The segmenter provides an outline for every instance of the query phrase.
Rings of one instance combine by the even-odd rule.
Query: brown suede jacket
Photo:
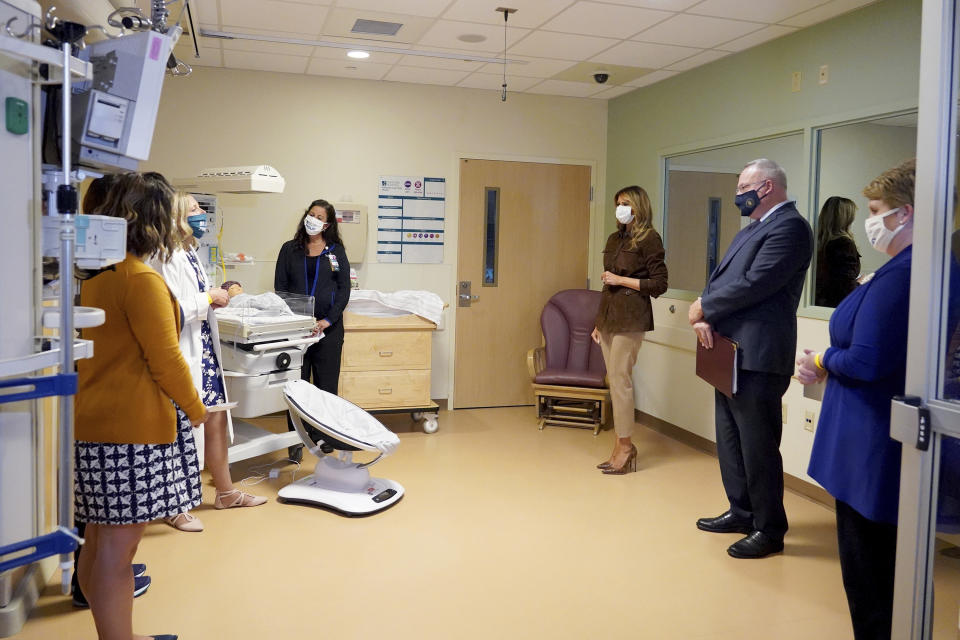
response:
[[[597,328],[604,333],[617,333],[647,331],[655,329],[650,298],[663,294],[668,289],[668,274],[664,259],[665,253],[660,235],[652,228],[636,247],[630,248],[630,238],[622,227],[609,236],[604,251],[604,270],[621,276],[639,279],[639,290],[623,286],[604,285],[596,323]]]

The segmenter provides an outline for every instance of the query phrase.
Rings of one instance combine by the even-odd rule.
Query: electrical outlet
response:
[[[787,403],[782,403],[782,424],[786,424],[788,420],[788,408],[786,404]]]
[[[828,65],[821,65],[819,69],[819,74],[818,81],[820,85],[826,85],[829,81],[829,70]]]
[[[797,92],[801,91],[802,73],[799,71],[794,71],[792,74],[792,92]]]
[[[810,432],[814,432],[815,428],[816,420],[816,412],[811,410],[806,410],[804,418],[804,429]]]

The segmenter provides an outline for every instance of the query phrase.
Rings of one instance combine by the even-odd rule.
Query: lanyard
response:
[[[320,259],[321,256],[317,256],[315,276],[314,277],[311,289],[309,291],[305,291],[305,294],[314,297],[320,271]],[[304,259],[304,272],[305,288],[308,281],[307,256],[305,254]]]

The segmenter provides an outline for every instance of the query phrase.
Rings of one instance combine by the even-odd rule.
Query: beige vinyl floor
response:
[[[204,533],[180,533],[160,523],[149,526],[137,556],[154,580],[149,592],[134,602],[135,629],[141,633],[178,633],[181,639],[368,638],[402,639],[497,638],[711,640],[845,640],[852,637],[839,569],[832,511],[789,491],[785,499],[791,526],[784,553],[764,560],[734,560],[724,550],[739,536],[702,533],[694,527],[695,518],[723,512],[725,505],[716,459],[640,426],[635,437],[640,453],[638,473],[604,477],[593,467],[611,450],[614,433],[552,427],[538,432],[531,407],[440,412],[440,430],[431,436],[416,430],[406,415],[384,416],[384,422],[401,435],[398,452],[372,468],[374,475],[396,479],[407,488],[403,500],[388,511],[366,518],[345,518],[320,509],[277,503],[276,491],[291,479],[291,466],[279,477],[249,488],[272,499],[263,507],[217,511],[209,505],[213,487],[205,485],[205,504],[195,512],[207,525]],[[90,611],[76,609],[51,585],[17,639],[95,639]],[[938,556],[937,638],[957,639],[960,561]],[[233,465],[235,481],[250,475],[253,466],[281,458],[280,453]],[[282,428],[280,418],[265,419]]]

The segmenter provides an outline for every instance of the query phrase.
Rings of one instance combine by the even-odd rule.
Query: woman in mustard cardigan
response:
[[[133,173],[120,176],[108,195],[102,214],[127,219],[127,259],[83,282],[80,304],[104,309],[107,319],[102,326],[83,330],[83,338],[94,340],[95,357],[78,362],[78,390],[75,409],[75,502],[77,519],[88,523],[77,569],[80,584],[89,604],[101,640],[130,640],[132,636],[133,575],[130,564],[147,523],[191,508],[199,502],[199,492],[192,489],[198,469],[189,469],[183,451],[192,434],[177,427],[202,424],[208,416],[179,348],[180,309],[160,275],[143,262],[148,255],[168,255],[174,245],[171,210],[173,190],[161,176]]]

